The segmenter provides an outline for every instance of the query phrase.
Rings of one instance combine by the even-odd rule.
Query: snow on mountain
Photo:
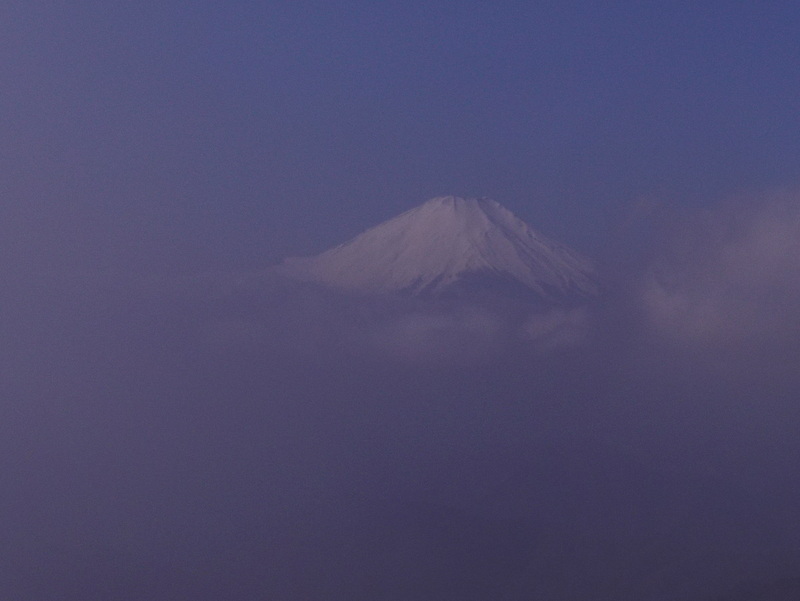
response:
[[[371,294],[399,293],[417,296],[439,296],[491,288],[522,292],[548,302],[591,298],[598,293],[598,281],[591,263],[575,251],[540,234],[495,201],[486,198],[470,199],[449,196],[436,198],[366,231],[349,241],[314,257],[286,259],[279,269],[283,273],[302,280],[317,282],[340,290]]]

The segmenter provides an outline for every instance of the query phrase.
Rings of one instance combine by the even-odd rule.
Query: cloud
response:
[[[497,354],[507,326],[498,315],[472,307],[463,307],[449,311],[437,310],[417,310],[374,320],[363,333],[361,341],[366,347],[389,358],[413,362],[469,362]]]
[[[772,578],[775,565],[797,566],[796,531],[790,527],[799,494],[791,483],[798,455],[796,381],[755,378],[742,387],[685,362],[636,363],[623,323],[587,309],[532,310],[528,307],[416,302],[412,299],[352,300],[319,289],[256,277],[216,276],[120,285],[88,279],[31,287],[27,303],[15,307],[5,372],[6,410],[0,438],[9,468],[1,477],[10,507],[30,508],[3,530],[16,580],[6,584],[7,597],[52,598],[67,587],[66,599],[129,597],[148,587],[156,598],[218,599],[238,590],[271,598],[371,599],[404,590],[419,598],[461,598],[548,597],[582,579],[572,597],[653,598],[653,569],[659,570],[663,598],[690,598],[685,591],[723,589],[745,572]],[[703,322],[710,340],[730,326],[721,308],[752,309],[747,293],[738,304],[708,290],[757,281],[755,298],[780,287],[760,264],[777,265],[789,235],[770,234],[778,249],[764,248],[764,232],[786,228],[763,207],[730,231],[720,215],[706,221],[714,236],[693,234],[681,242],[685,249],[653,269],[637,295],[659,336]],[[609,569],[631,574],[623,581],[608,581]],[[632,314],[614,299],[615,316]],[[264,580],[264,566],[274,566],[275,577]],[[738,268],[755,254],[761,263]],[[560,352],[587,343],[586,352]],[[47,579],[38,567],[53,566]],[[745,367],[762,359],[754,352]],[[142,583],[129,595],[127,583]]]
[[[586,342],[592,326],[590,312],[585,308],[577,308],[575,309],[553,309],[549,311],[532,313],[524,322],[520,332],[523,338],[534,343],[542,350],[552,350],[575,347]]]
[[[318,287],[268,279],[243,284],[230,281],[215,286],[213,295],[200,290],[214,300],[205,318],[198,323],[198,335],[202,345],[223,352],[238,349],[269,349],[279,353],[286,352],[319,356],[340,354],[368,356],[375,359],[407,363],[466,364],[495,360],[506,353],[525,350],[540,354],[577,346],[584,343],[591,328],[590,314],[586,309],[534,308],[522,303],[495,305],[455,301],[429,302],[393,297],[358,298],[338,294]],[[250,295],[259,300],[250,304],[242,300]]]
[[[757,341],[783,342],[793,339],[800,329],[800,192],[796,190],[738,202],[699,219],[678,236],[671,255],[663,258],[649,270],[640,289],[640,296],[647,324],[655,331],[668,338],[681,341],[729,346]]]

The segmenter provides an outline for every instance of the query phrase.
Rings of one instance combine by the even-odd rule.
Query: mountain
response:
[[[286,259],[279,269],[294,278],[323,284],[340,290],[370,294],[396,293],[427,297],[459,296],[489,291],[522,295],[550,303],[571,302],[589,299],[598,294],[599,284],[591,262],[573,250],[538,233],[509,211],[493,200],[447,196],[436,198],[366,231],[347,242],[313,257]]]

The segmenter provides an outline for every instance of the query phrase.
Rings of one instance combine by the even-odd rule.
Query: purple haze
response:
[[[120,600],[377,599],[615,601],[748,601],[796,598],[800,579],[798,440],[800,333],[800,216],[796,7],[621,3],[592,8],[583,3],[372,3],[256,2],[76,3],[10,0],[2,9],[0,272],[6,284],[0,299],[0,512],[0,597],[5,599]],[[287,256],[315,253],[441,193],[493,197],[544,232],[598,258],[609,281],[606,296],[592,307],[541,313],[491,311],[465,303],[445,310],[408,302],[359,301],[263,275],[259,270]]]

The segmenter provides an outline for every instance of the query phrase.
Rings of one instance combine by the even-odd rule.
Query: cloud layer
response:
[[[800,219],[794,197],[786,195],[694,217],[674,235],[672,250],[594,307],[536,310],[518,304],[419,303],[411,299],[353,299],[260,274],[193,276],[180,280],[91,275],[30,278],[4,306],[0,432],[3,541],[0,557],[12,575],[0,581],[0,593],[7,598],[206,600],[268,598],[368,601],[403,597],[466,601],[611,598],[626,601],[718,598],[743,580],[788,581],[800,574],[796,509],[800,502],[796,340],[800,278],[795,262]]]

